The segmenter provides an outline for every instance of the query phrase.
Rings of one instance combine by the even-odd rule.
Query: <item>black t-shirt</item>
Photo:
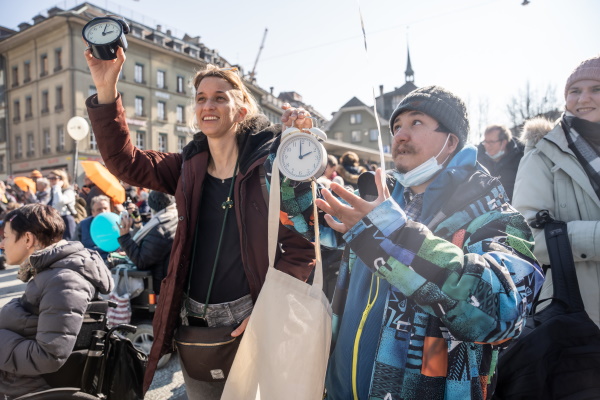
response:
[[[225,212],[221,204],[226,201],[230,189],[232,178],[223,180],[207,175],[204,184],[199,216],[196,255],[191,276],[190,297],[197,302],[205,303],[212,272]],[[250,293],[248,282],[242,265],[241,250],[238,227],[234,208],[230,208],[228,213],[222,241],[220,254],[210,297],[208,304],[216,304],[233,301]]]

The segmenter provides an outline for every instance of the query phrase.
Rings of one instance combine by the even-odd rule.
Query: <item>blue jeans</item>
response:
[[[250,293],[242,298],[226,303],[208,305],[204,319],[209,327],[235,326],[239,324],[251,314],[253,307],[252,299]],[[224,388],[225,382],[207,382],[196,380],[188,376],[184,366],[180,363],[183,374],[187,395],[189,400],[219,400],[223,392]],[[195,317],[202,317],[204,310],[204,304],[195,301],[187,297],[183,303],[181,313],[182,325],[189,325],[188,316]]]

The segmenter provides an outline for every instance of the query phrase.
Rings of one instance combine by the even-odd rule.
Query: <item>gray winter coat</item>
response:
[[[112,290],[113,284],[110,272],[97,252],[85,249],[80,242],[68,242],[63,240],[54,245],[43,249],[30,256],[29,261],[35,270],[35,275],[28,283],[22,297],[11,301],[0,309],[0,388],[0,394],[18,396],[44,389],[48,385],[40,375],[56,371],[62,366],[72,351],[78,334],[81,328],[84,314],[90,301],[96,298],[99,293],[107,294]]]

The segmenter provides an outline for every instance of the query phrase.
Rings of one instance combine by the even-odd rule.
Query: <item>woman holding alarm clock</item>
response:
[[[210,64],[195,74],[193,80],[195,125],[199,131],[180,154],[137,149],[131,141],[121,96],[117,90],[117,81],[125,60],[124,50],[118,47],[115,60],[104,61],[94,57],[90,49],[86,49],[85,56],[98,92],[87,100],[88,111],[99,149],[108,169],[120,179],[130,184],[174,195],[178,214],[178,222],[167,274],[161,286],[161,294],[153,323],[155,336],[143,389],[148,390],[159,358],[172,350],[172,342],[177,329],[184,326],[232,327],[231,337],[239,337],[245,329],[255,301],[263,284],[269,263],[267,247],[267,206],[264,195],[264,164],[272,144],[281,133],[281,126],[272,124],[260,112],[258,106],[234,68],[220,68]],[[315,255],[313,245],[280,224],[278,249],[275,267],[301,280],[306,280],[311,272]],[[224,386],[225,378],[219,375],[213,381],[196,379],[189,374],[192,366],[181,363],[189,399],[219,399]],[[281,121],[287,126],[310,128],[312,124],[306,111],[287,107]],[[231,318],[221,317],[224,309]]]

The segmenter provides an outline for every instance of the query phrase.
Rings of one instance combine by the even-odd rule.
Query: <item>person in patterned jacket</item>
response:
[[[533,237],[525,220],[506,200],[506,194],[500,182],[486,173],[477,162],[477,148],[465,143],[469,129],[466,108],[461,99],[441,87],[433,86],[415,90],[400,102],[390,119],[393,136],[393,157],[395,165],[391,187],[381,184],[381,169],[376,172],[377,199],[369,202],[333,183],[330,187],[342,201],[324,189],[316,203],[325,213],[321,237],[322,243],[335,247],[346,246],[333,300],[334,349],[330,358],[326,382],[327,399],[429,399],[490,399],[493,394],[498,353],[513,338],[519,335],[532,302],[543,281],[543,274],[532,253]],[[311,194],[307,185],[284,181],[282,185],[282,211],[287,213],[293,228],[312,241]],[[281,120],[293,117],[294,110],[288,110]]]

